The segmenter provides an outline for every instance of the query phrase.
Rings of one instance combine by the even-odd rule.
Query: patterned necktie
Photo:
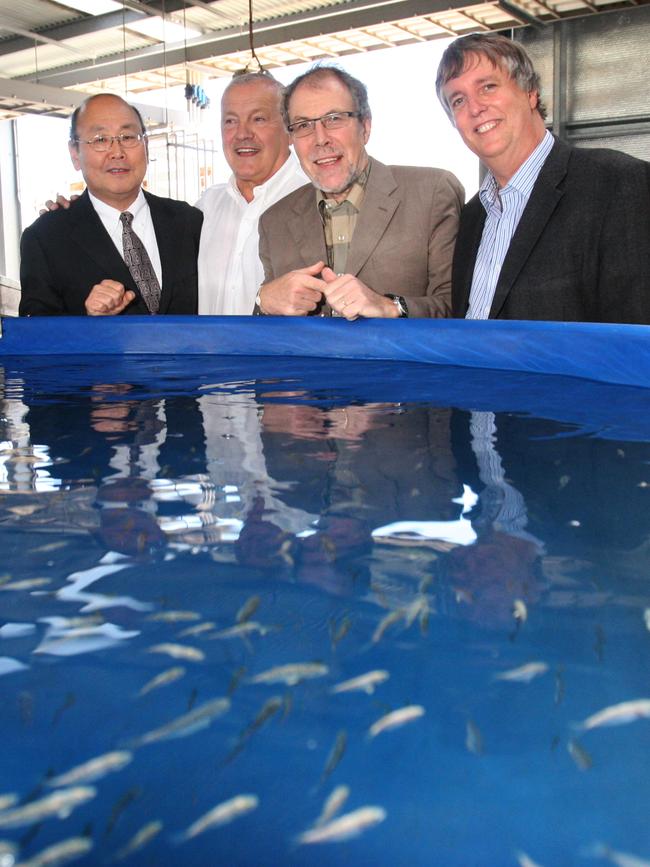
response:
[[[133,215],[127,211],[120,214],[120,219],[123,225],[123,249],[125,262],[151,314],[157,313],[159,308],[161,289],[149,256],[141,240],[132,227]]]

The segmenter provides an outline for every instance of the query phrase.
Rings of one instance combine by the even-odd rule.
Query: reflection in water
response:
[[[0,380],[0,688],[5,760],[0,791],[0,863],[102,863],[112,858],[159,865],[423,865],[570,864],[587,855],[602,861],[626,852],[649,858],[646,809],[649,786],[642,758],[650,744],[647,686],[650,440],[612,420],[584,430],[534,385],[543,412],[506,410],[522,406],[518,379],[509,397],[500,379],[498,412],[486,405],[484,382],[413,367],[384,369],[382,385],[333,387],[295,372],[271,381],[231,374],[172,375],[155,391],[165,362],[140,360],[123,382],[111,382],[100,365],[68,372],[77,388],[64,389],[37,370],[12,371]],[[408,403],[394,398],[393,378],[414,391]],[[454,400],[437,400],[454,376],[459,382]]]

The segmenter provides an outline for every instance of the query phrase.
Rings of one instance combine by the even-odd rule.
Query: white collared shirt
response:
[[[125,210],[133,214],[132,228],[144,245],[150,259],[161,288],[162,286],[162,266],[149,206],[141,189],[136,200]],[[88,189],[88,194],[93,206],[121,256],[124,258],[122,238],[123,234],[123,226],[120,220],[121,211],[110,206],[97,198]]]
[[[488,319],[501,270],[513,237],[543,165],[555,142],[551,133],[547,131],[541,141],[504,187],[500,189],[491,171],[486,176],[479,191],[479,197],[487,215],[474,268],[468,308],[465,319]]]
[[[204,214],[198,260],[198,313],[204,315],[252,315],[257,292],[264,279],[263,267],[259,257],[259,218],[271,205],[309,181],[303,173],[295,156],[291,153],[289,157],[277,172],[264,183],[254,188],[254,197],[249,204],[237,188],[234,176],[226,183],[212,186],[204,192],[196,205]]]

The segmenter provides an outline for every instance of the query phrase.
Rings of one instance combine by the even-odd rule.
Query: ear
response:
[[[68,146],[71,159],[72,163],[74,167],[77,171],[81,170],[81,166],[79,158],[79,145],[72,142],[68,142]]]
[[[528,99],[531,110],[534,111],[536,110],[539,102],[539,91],[530,91],[528,94]]]
[[[371,128],[371,118],[365,118],[362,122],[363,130],[364,144],[367,144],[370,136]]]

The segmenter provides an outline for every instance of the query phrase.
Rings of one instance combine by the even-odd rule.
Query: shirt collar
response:
[[[498,197],[515,190],[526,200],[530,197],[534,185],[545,161],[555,142],[551,133],[547,130],[542,140],[510,179],[504,188],[499,189],[496,180],[491,172],[487,173],[479,190],[479,197],[486,211],[495,203]]]
[[[235,175],[231,174],[228,183],[228,191],[232,198],[241,203],[248,205],[265,196],[268,191],[274,190],[276,186],[281,185],[286,178],[298,170],[298,161],[291,149],[288,157],[279,169],[269,178],[261,184],[253,187],[253,200],[248,203],[238,188]]]
[[[88,190],[88,195],[95,210],[103,221],[118,223],[122,210],[113,207],[100,200]],[[147,203],[143,192],[141,188],[137,197],[129,207],[124,209],[133,215],[134,219]]]

